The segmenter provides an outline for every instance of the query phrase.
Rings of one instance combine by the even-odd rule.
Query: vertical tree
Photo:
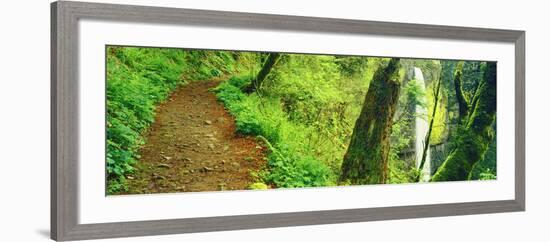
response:
[[[492,126],[495,120],[496,114],[496,62],[489,62],[485,68],[483,78],[479,84],[474,97],[473,98],[475,105],[470,107],[468,111],[469,114],[461,127],[462,131],[457,136],[457,147],[452,151],[432,178],[432,181],[447,181],[466,180],[475,164],[482,159],[493,139]]]
[[[425,138],[424,143],[423,151],[420,165],[419,166],[419,170],[422,172],[426,161],[428,150],[430,143],[430,139],[432,131],[436,113],[439,99],[439,96],[441,84],[441,77],[440,75],[436,86],[434,90],[434,104],[430,122],[429,124],[428,131]],[[419,181],[421,177],[420,173],[417,177],[417,181]]]
[[[250,84],[244,87],[244,91],[247,93],[251,93],[257,90],[262,84],[265,79],[269,74],[271,70],[276,63],[279,58],[280,58],[280,54],[278,53],[270,53],[268,56],[261,69],[255,78],[254,78]]]
[[[459,113],[458,123],[461,124],[468,115],[468,103],[463,92],[462,85],[462,71],[464,63],[463,61],[460,61],[457,66],[455,71],[454,78],[454,82],[455,94],[457,98],[458,107]]]
[[[392,58],[389,62],[387,66],[379,68],[375,73],[368,89],[360,115],[355,124],[350,143],[343,160],[340,181],[348,181],[354,184],[378,184],[385,183],[387,175],[388,163],[388,155],[390,148],[390,137],[392,124],[392,120],[396,110],[399,96],[400,86],[399,78],[400,58]]]

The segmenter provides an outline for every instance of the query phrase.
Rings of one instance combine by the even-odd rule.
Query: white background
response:
[[[498,62],[498,97],[514,96],[514,48],[513,44],[436,40],[372,36],[335,35],[315,33],[293,33],[277,31],[240,30],[223,28],[186,27],[169,25],[143,24],[80,20],[79,51],[80,114],[79,205],[81,223],[115,222],[251,214],[376,207],[514,199],[514,113],[505,111],[514,106],[514,98],[499,98],[497,115],[498,121],[498,181],[458,182],[443,183],[337,187],[329,188],[255,191],[213,192],[105,197],[104,167],[105,141],[104,79],[105,75],[104,52],[106,44],[142,46],[152,46],[249,50],[263,50],[314,53],[349,54],[383,56],[404,56],[422,58],[435,58],[489,60]],[[218,36],[224,36],[224,41],[219,41]]]
[[[547,6],[532,4],[525,1],[509,3],[502,1],[474,1],[464,0],[444,4],[440,1],[415,1],[399,0],[370,2],[341,0],[324,2],[318,1],[267,0],[199,1],[136,1],[123,2],[140,3],[170,3],[180,7],[346,18],[407,22],[430,23],[484,27],[522,29],[527,30],[527,212],[453,217],[298,227],[135,238],[113,240],[118,241],[278,241],[286,240],[329,241],[339,240],[430,241],[444,239],[448,241],[507,241],[511,240],[548,241],[548,222],[550,199],[547,176],[550,169],[546,153],[549,134],[547,124],[549,116],[547,107],[549,87],[546,71],[548,65],[546,55],[550,54],[550,35],[544,22],[548,22]],[[1,241],[46,241],[49,225],[49,1],[32,1],[11,1],[3,4],[0,15],[2,28],[0,67],[1,73],[0,103],[2,108],[0,119],[0,146],[1,176],[0,221],[2,225]]]

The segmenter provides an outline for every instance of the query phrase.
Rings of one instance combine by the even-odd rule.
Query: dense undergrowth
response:
[[[314,151],[308,148],[309,134],[314,131],[311,127],[289,120],[286,113],[281,108],[281,103],[278,98],[268,97],[261,97],[257,94],[247,95],[240,90],[242,86],[250,81],[250,77],[244,76],[242,77],[234,77],[216,88],[217,95],[236,119],[237,132],[247,135],[261,136],[265,138],[271,151],[269,155],[269,171],[261,174],[261,178],[267,183],[271,183],[277,187],[300,187],[323,186],[333,184],[334,175],[327,165],[314,156]]]
[[[387,60],[373,57],[367,63],[366,58],[322,56],[287,55],[272,72],[267,83],[257,92],[250,94],[243,93],[242,88],[254,78],[250,75],[236,76],[223,83],[215,89],[218,97],[236,119],[237,131],[243,134],[264,137],[270,144],[271,152],[268,158],[269,170],[261,175],[262,181],[276,187],[308,187],[337,185],[342,159],[347,147],[355,120],[359,114],[369,82],[375,69]],[[400,138],[402,144],[391,151],[390,182],[400,183],[411,180],[415,175],[403,172],[409,168],[398,156],[399,149],[409,143],[408,139]],[[398,136],[400,128],[396,125],[394,133]]]

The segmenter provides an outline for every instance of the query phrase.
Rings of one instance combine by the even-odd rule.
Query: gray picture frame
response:
[[[521,211],[525,210],[525,31],[398,23],[308,17],[229,12],[94,3],[59,1],[51,4],[51,238],[58,241],[153,235],[276,227],[385,220]],[[79,98],[78,63],[78,23],[79,19],[95,19],[100,20],[183,25],[228,27],[250,29],[266,29],[305,32],[318,32],[344,34],[394,36],[456,40],[466,40],[511,43],[515,46],[515,198],[510,200],[371,208],[363,208],[336,210],[211,217],[129,222],[82,224],[78,223],[78,137]]]

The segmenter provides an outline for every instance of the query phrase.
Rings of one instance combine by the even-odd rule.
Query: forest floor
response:
[[[157,107],[155,120],[145,135],[145,143],[139,151],[140,157],[136,165],[135,173],[127,177],[129,191],[125,194],[187,192],[232,190],[238,190],[247,189],[249,185],[255,182],[254,174],[266,167],[266,148],[252,137],[241,136],[235,132],[235,120],[225,109],[222,103],[218,102],[216,96],[208,90],[220,84],[218,80],[192,82],[175,90],[168,99]]]

